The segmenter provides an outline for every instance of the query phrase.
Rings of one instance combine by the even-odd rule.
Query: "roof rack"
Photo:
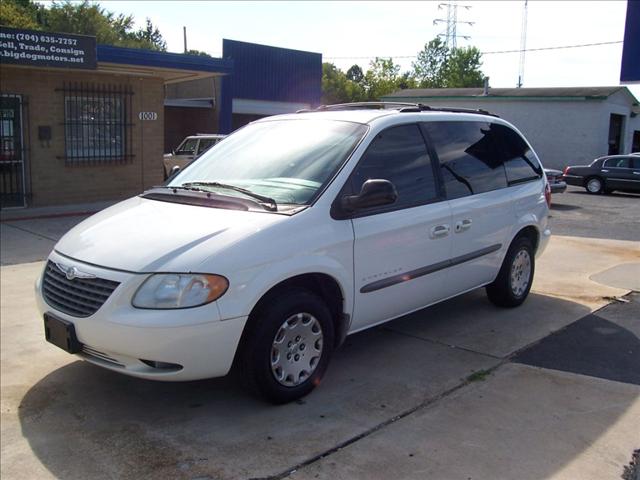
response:
[[[428,111],[441,112],[464,113],[477,114],[486,115],[494,117],[499,118],[499,116],[486,110],[480,109],[457,108],[451,107],[433,107],[423,104],[419,103],[411,106],[400,109],[400,112],[413,112]]]
[[[380,109],[378,110],[392,109],[397,110],[402,113],[419,112],[425,111],[463,113],[478,114],[499,117],[497,115],[482,109],[453,108],[451,107],[433,107],[420,103],[396,102],[357,102],[353,103],[347,103],[328,105],[322,105],[314,109],[300,109],[296,113],[316,112],[325,111],[336,111],[358,109]]]

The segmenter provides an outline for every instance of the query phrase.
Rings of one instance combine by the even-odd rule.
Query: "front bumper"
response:
[[[84,271],[120,284],[102,306],[92,315],[82,318],[72,316],[58,310],[47,304],[42,294],[41,277],[36,284],[36,300],[41,314],[48,313],[74,324],[78,340],[85,346],[78,356],[90,362],[115,371],[142,378],[170,381],[182,381],[215,377],[227,374],[231,366],[247,317],[221,320],[216,302],[196,308],[169,310],[151,310],[134,308],[131,304],[131,297],[148,275],[117,271],[98,267],[67,258],[53,252],[49,259],[73,265]],[[174,368],[166,368],[165,364],[174,365]]]

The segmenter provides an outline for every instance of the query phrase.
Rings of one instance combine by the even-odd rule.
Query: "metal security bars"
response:
[[[63,91],[64,100],[65,155],[63,157],[66,163],[72,165],[80,165],[110,163],[129,163],[134,156],[132,152],[132,91],[130,86],[126,85],[117,86],[104,84],[93,84],[81,82],[64,83],[63,88],[56,91]]]
[[[27,175],[25,164],[28,142],[28,127],[27,102],[22,95],[0,93],[0,209],[19,207],[24,207],[27,195]]]

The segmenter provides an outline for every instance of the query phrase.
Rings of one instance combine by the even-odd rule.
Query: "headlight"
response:
[[[132,305],[137,308],[158,309],[176,309],[194,307],[209,303],[221,297],[226,291],[228,287],[228,280],[223,276],[208,274],[153,274],[140,286],[133,298]]]

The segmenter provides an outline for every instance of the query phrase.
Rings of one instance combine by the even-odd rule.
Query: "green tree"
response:
[[[41,5],[32,3],[28,0],[2,0],[0,3],[0,25],[16,28],[35,29],[39,28],[38,18],[43,16],[38,14],[39,10],[45,10]]]
[[[322,103],[326,105],[330,104],[343,103],[362,101],[365,97],[362,86],[346,77],[348,76],[332,63],[323,63],[322,88]]]
[[[438,36],[425,45],[423,50],[418,53],[417,60],[412,63],[412,75],[419,88],[441,88],[445,86],[445,70],[449,49]]]
[[[120,46],[166,51],[166,44],[160,32],[148,18],[144,28],[135,29],[133,16],[121,14],[117,15],[103,8],[98,3],[92,3],[87,0],[76,4],[70,1],[54,2],[47,8],[30,0],[0,0],[0,24],[21,28],[95,36],[98,43]]]
[[[399,83],[402,77],[400,75],[400,66],[394,63],[392,58],[387,59],[377,57],[370,63],[370,67],[364,75],[363,84],[366,92],[367,100],[374,101],[378,100],[383,96],[393,92],[399,88]]]
[[[359,65],[355,64],[349,68],[346,73],[346,75],[348,79],[357,83],[362,83],[362,82],[364,78],[364,74],[361,67]]]
[[[416,61],[412,63],[412,75],[418,88],[455,88],[478,87],[482,86],[484,75],[481,70],[481,53],[476,47],[449,49],[440,38],[435,38],[426,44],[424,48],[418,55]]]
[[[480,68],[482,64],[480,51],[475,47],[460,48],[453,49],[447,60],[445,69],[445,87],[450,88],[463,88],[482,87],[483,83],[484,75]]]
[[[211,57],[213,56],[203,51],[198,50],[194,49],[190,49],[188,50],[187,50],[186,54],[191,55],[202,56],[207,57]]]

